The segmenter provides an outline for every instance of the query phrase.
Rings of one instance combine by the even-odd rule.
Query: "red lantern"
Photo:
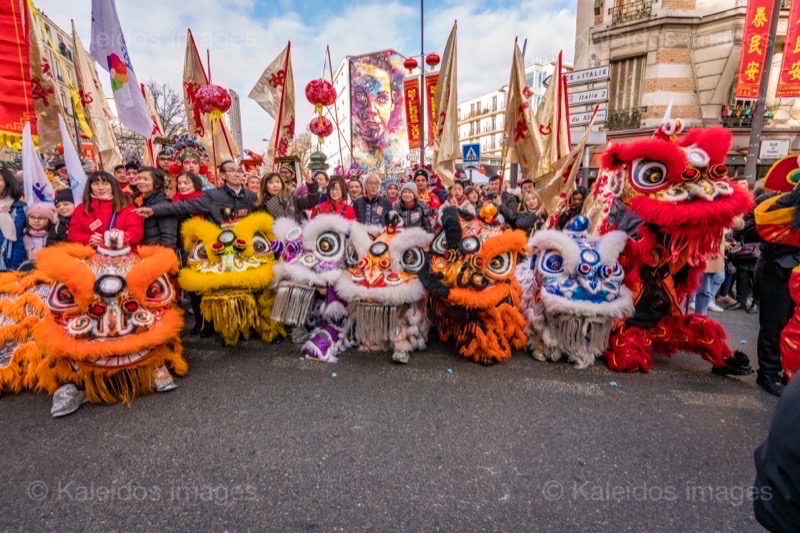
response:
[[[337,94],[335,89],[331,83],[323,79],[311,80],[306,86],[305,93],[308,101],[315,106],[315,110],[320,115],[323,107],[334,105],[336,101]]]
[[[222,114],[228,111],[232,105],[232,101],[229,92],[222,87],[215,85],[204,85],[197,89],[195,96],[197,104],[201,112],[212,114],[212,120],[217,120],[221,118]]]
[[[418,67],[418,63],[416,59],[412,57],[411,58],[407,58],[404,62],[404,66],[409,72]]]
[[[440,62],[441,60],[438,54],[434,53],[431,53],[426,56],[425,61],[427,65],[433,68],[437,66]]]
[[[333,125],[331,121],[325,117],[321,116],[320,117],[314,118],[309,125],[310,131],[319,138],[320,145],[322,143],[324,138],[330,135],[333,131]]]

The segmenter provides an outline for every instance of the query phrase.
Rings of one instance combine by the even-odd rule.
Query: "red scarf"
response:
[[[180,191],[176,191],[171,200],[176,203],[178,202],[195,199],[199,197],[203,194],[203,191],[195,191],[188,193],[181,193]]]

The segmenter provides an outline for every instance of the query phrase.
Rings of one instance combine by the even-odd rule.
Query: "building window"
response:
[[[609,103],[609,110],[613,111],[639,108],[643,82],[643,76],[646,56],[638,56],[621,60],[611,62],[611,73]]]
[[[497,107],[497,96],[495,95],[493,96],[492,97],[492,111],[495,112],[498,110]]]
[[[493,116],[491,119],[491,131],[495,131],[496,129],[496,116]]]

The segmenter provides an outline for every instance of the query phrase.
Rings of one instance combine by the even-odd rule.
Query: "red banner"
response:
[[[736,98],[740,99],[753,100],[757,99],[767,50],[770,26],[773,14],[774,0],[749,0],[747,7],[741,59],[737,81]]]
[[[412,150],[421,148],[421,126],[420,107],[421,103],[419,91],[419,81],[418,76],[404,80],[403,86],[405,102],[407,128],[409,149]]]
[[[439,73],[426,74],[425,83],[427,118],[427,144],[432,147],[434,143],[434,133],[437,115],[434,103],[435,90],[439,77]]]
[[[29,53],[28,26],[25,16],[25,3],[18,0],[1,0],[0,5],[0,52],[0,92],[3,96],[3,102],[0,106],[0,141],[7,146],[21,149],[21,135],[25,122],[31,122],[32,133],[36,136],[36,120],[32,94]]]
[[[788,28],[785,43],[781,69],[776,93],[776,97],[780,98],[791,97],[800,97],[800,0],[792,0],[790,10],[788,22]]]

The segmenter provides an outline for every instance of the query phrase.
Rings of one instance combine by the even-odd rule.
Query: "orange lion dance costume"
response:
[[[635,315],[619,324],[612,334],[606,356],[608,366],[614,371],[649,372],[653,353],[669,355],[681,350],[697,353],[712,364],[715,374],[747,374],[752,372],[746,355],[737,351],[735,355],[726,343],[726,332],[721,325],[705,316],[681,313],[681,303],[697,289],[708,258],[718,253],[725,229],[730,227],[735,217],[745,214],[753,205],[752,196],[746,188],[730,181],[724,162],[732,141],[731,133],[720,128],[694,129],[679,140],[675,137],[682,129],[679,121],[667,120],[652,139],[610,146],[602,157],[603,172],[593,190],[597,205],[602,206],[606,229],[620,229],[628,232],[629,240],[620,260],[625,272],[625,284],[634,293]]]
[[[513,349],[522,349],[526,343],[526,321],[519,308],[522,290],[515,277],[517,256],[526,252],[526,236],[522,231],[506,229],[496,218],[496,208],[488,203],[481,211],[480,217],[474,217],[455,208],[445,208],[441,217],[443,229],[435,238],[431,246],[431,270],[420,272],[420,279],[430,294],[430,314],[443,342],[453,339],[459,352],[466,358],[486,365],[511,359]]]
[[[75,411],[84,400],[100,403],[132,403],[138,396],[175,387],[160,388],[159,381],[169,368],[178,375],[185,375],[188,369],[180,339],[183,322],[182,311],[176,306],[176,293],[170,278],[178,272],[178,262],[175,253],[167,248],[142,246],[135,255],[127,248],[117,250],[73,244],[63,244],[41,250],[36,257],[36,270],[29,273],[9,273],[0,275],[0,338],[4,342],[0,356],[0,389],[19,393],[24,387],[54,395],[52,416],[62,416]]]

